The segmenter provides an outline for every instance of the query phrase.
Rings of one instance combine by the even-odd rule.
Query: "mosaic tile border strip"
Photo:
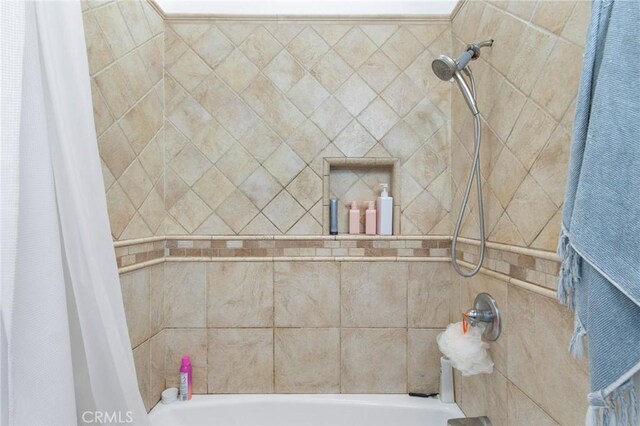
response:
[[[146,239],[134,240],[126,240],[114,242],[117,264],[118,268],[128,267],[158,259],[163,259],[165,256],[165,237],[155,237]]]
[[[401,237],[394,239],[366,238],[313,238],[306,237],[298,239],[284,238],[264,239],[238,239],[234,238],[205,240],[194,240],[189,238],[173,239],[168,239],[166,245],[167,257],[210,257],[214,258],[223,257],[271,257],[275,258],[286,257],[370,257],[374,258],[417,257],[448,257],[450,252],[450,241],[448,237],[444,237],[424,239],[409,239]]]
[[[123,273],[166,261],[382,261],[428,261],[447,262],[450,256],[451,236],[353,236],[349,235],[323,236],[179,236],[162,236],[114,242],[119,272]],[[555,291],[561,261],[555,253],[487,241],[484,264],[481,272],[550,297]],[[456,256],[463,266],[469,267],[477,262],[479,241],[460,237]]]
[[[486,247],[484,265],[484,269],[522,281],[534,284],[555,291],[557,287],[557,282],[560,266],[560,258],[554,253],[488,242]],[[457,246],[456,258],[470,264],[477,264],[479,249],[479,244],[478,240],[460,239]]]

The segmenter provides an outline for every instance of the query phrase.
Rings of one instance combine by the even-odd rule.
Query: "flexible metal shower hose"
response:
[[[484,216],[482,194],[481,172],[479,161],[479,155],[481,139],[481,122],[480,113],[473,114],[474,122],[474,150],[472,168],[468,180],[465,192],[454,230],[452,241],[451,256],[451,262],[453,267],[460,276],[467,277],[471,277],[477,274],[480,270],[483,263],[485,251],[485,239]],[[464,271],[458,263],[456,256],[456,248],[461,226],[464,216],[475,174],[476,180],[476,186],[478,205],[478,213],[480,240],[480,250],[478,263],[468,272]],[[471,82],[471,90],[474,101],[476,98],[476,87],[473,75],[467,66],[464,70]]]

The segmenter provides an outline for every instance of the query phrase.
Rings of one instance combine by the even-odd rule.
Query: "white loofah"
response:
[[[437,340],[440,350],[451,362],[452,366],[460,371],[464,377],[477,374],[487,374],[492,373],[494,364],[488,352],[489,344],[483,341],[481,337],[484,329],[484,326],[470,327],[465,335],[462,330],[462,322],[447,325],[446,330],[438,335]]]

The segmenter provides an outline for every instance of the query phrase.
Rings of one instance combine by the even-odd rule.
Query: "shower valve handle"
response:
[[[463,314],[465,319],[469,324],[473,326],[477,326],[479,322],[489,323],[493,322],[494,315],[491,310],[480,310],[471,308]]]

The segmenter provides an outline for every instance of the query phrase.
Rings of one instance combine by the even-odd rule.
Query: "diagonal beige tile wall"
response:
[[[499,1],[493,2],[469,1],[452,22],[454,51],[460,51],[465,44],[475,40],[496,38],[494,48],[484,50],[480,59],[472,63],[478,86],[478,100],[483,122],[481,161],[483,180],[486,231],[489,241],[555,251],[559,234],[561,211],[564,193],[570,136],[578,84],[582,62],[582,54],[590,5],[588,1]],[[452,138],[451,142],[453,209],[457,215],[467,177],[473,145],[473,131],[471,117],[462,98],[456,91],[452,99]],[[463,227],[463,236],[478,238],[476,200],[474,196]]]
[[[478,99],[483,122],[483,147],[481,153],[486,227],[490,242],[554,251],[558,241],[571,129],[582,59],[583,46],[590,10],[590,2],[584,1],[467,1],[453,21],[453,52],[474,40],[496,38],[494,47],[483,52],[482,57],[472,64],[478,84]],[[453,303],[459,305],[451,312],[461,312],[470,306],[475,295],[481,292],[489,292],[496,298],[504,315],[505,329],[499,340],[490,345],[496,368],[492,374],[472,377],[456,377],[456,400],[467,415],[488,415],[494,424],[578,425],[584,423],[589,383],[586,361],[573,359],[566,350],[573,331],[573,315],[553,298],[514,285],[513,279],[533,281],[533,277],[523,275],[517,268],[510,268],[508,277],[498,274],[481,274],[469,280],[458,280],[460,294]],[[456,92],[452,100],[452,168],[453,214],[457,213],[470,164],[473,137],[471,117],[462,98]],[[472,199],[462,234],[477,239],[477,200]],[[549,283],[555,289],[556,279]]]
[[[209,22],[201,23],[169,23],[165,29],[166,177],[164,200],[168,213],[165,234],[322,234],[322,157],[398,157],[401,164],[401,210],[401,234],[449,234],[449,136],[450,84],[438,81],[428,70],[434,54],[451,49],[450,24],[435,21],[346,23],[278,21],[250,22]],[[362,173],[348,171],[334,177],[335,184],[347,198],[359,200],[374,199],[378,180],[364,178]]]
[[[164,24],[160,15],[145,1],[82,1],[83,17],[92,85],[94,115],[113,240],[153,236],[158,232],[165,216],[162,192],[158,187],[162,187],[164,170],[163,138],[162,134],[164,109],[163,92],[163,41]]]

